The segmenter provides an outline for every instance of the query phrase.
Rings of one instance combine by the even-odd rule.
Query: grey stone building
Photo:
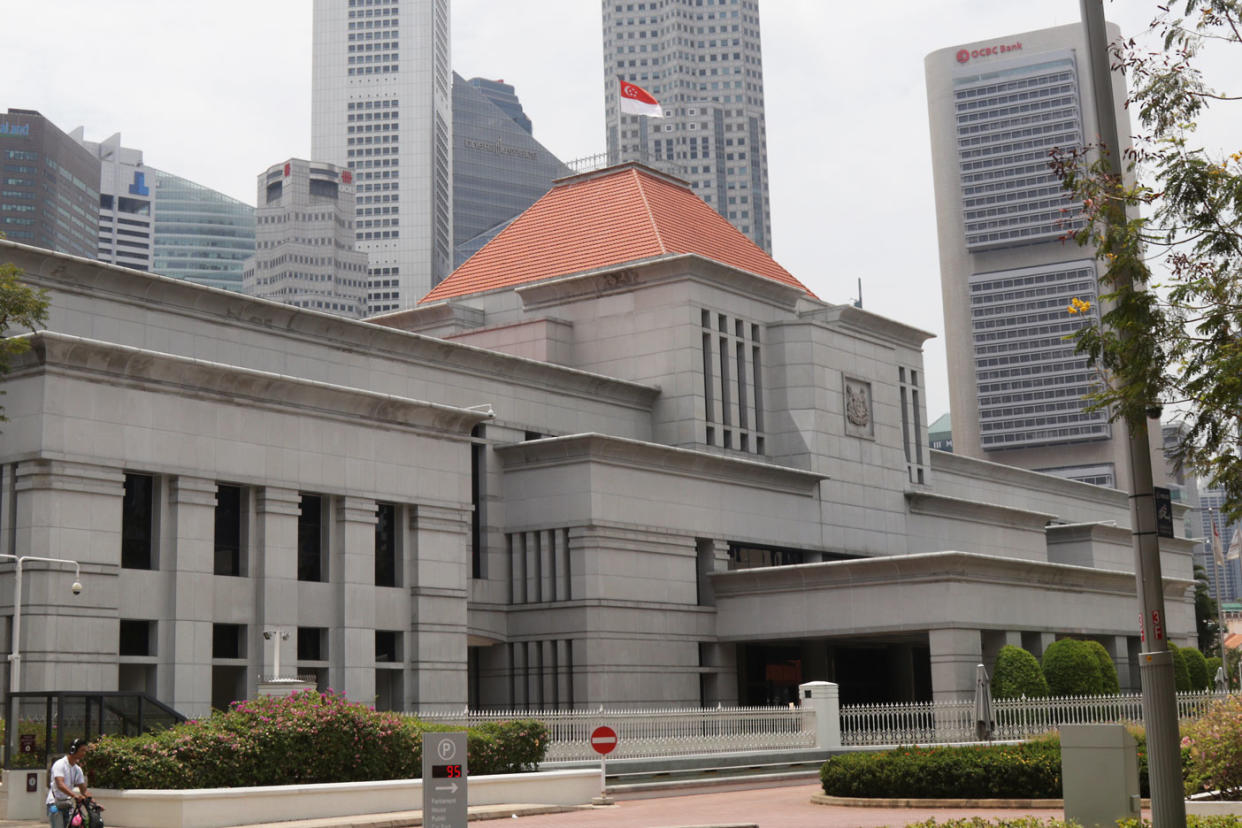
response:
[[[366,254],[355,249],[355,195],[352,171],[323,162],[290,159],[265,169],[257,178],[256,254],[244,262],[242,288],[248,294],[289,304],[359,318],[367,314],[369,292],[397,287],[368,279]]]
[[[88,258],[95,258],[99,233],[100,164],[97,158],[37,111],[11,108],[0,119],[0,164],[4,184],[0,202],[0,230],[11,240]]]
[[[71,597],[66,573],[28,570],[23,688],[144,687],[189,714],[254,691],[256,678],[282,666],[384,707],[644,705],[787,702],[800,680],[836,680],[846,701],[958,697],[973,690],[974,668],[1008,642],[1039,652],[1059,635],[1088,636],[1105,644],[1128,687],[1136,686],[1138,642],[1126,496],[1117,491],[926,448],[921,331],[861,309],[822,302],[675,179],[632,165],[563,180],[414,309],[360,322],[7,243],[0,250],[52,296],[51,320],[5,380],[9,421],[0,440],[0,550],[81,560],[83,594]],[[1178,641],[1194,636],[1189,540],[1162,542],[1168,633]]]

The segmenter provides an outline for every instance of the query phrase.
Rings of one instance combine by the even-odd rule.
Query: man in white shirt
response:
[[[65,828],[73,809],[78,802],[88,797],[86,779],[81,763],[87,752],[90,743],[85,739],[74,739],[69,748],[67,753],[52,765],[49,789],[45,802],[49,810],[49,821],[51,828]]]

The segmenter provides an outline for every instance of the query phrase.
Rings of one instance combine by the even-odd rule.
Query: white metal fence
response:
[[[595,728],[605,724],[617,732],[617,748],[608,755],[608,759],[667,757],[815,747],[815,715],[811,709],[783,707],[719,707],[714,708],[650,709],[630,709],[467,711],[454,714],[435,713],[422,716],[427,721],[473,726],[485,722],[519,718],[540,720],[549,727],[550,737],[546,761],[594,760],[598,758],[590,743],[590,735]]]
[[[966,742],[975,740],[975,705],[973,697],[956,701],[860,705],[841,707],[842,743],[847,746],[883,746]],[[1019,739],[1053,730],[1065,724],[1127,723],[1142,724],[1141,694],[1118,695],[1007,699],[993,700],[994,739]],[[1210,692],[1182,692],[1177,694],[1178,717],[1182,720],[1195,720],[1221,695]]]

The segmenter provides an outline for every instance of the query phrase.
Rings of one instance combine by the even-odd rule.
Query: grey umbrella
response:
[[[983,663],[976,666],[975,717],[975,734],[976,740],[991,740],[995,730],[995,725],[990,687],[990,678]]]
[[[1226,674],[1223,666],[1219,666],[1214,678],[1216,692],[1222,693],[1227,691],[1227,687]]]

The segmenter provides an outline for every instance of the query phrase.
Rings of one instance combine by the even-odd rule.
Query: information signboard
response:
[[[446,732],[442,733],[426,732],[424,736],[423,755],[423,825],[427,828],[466,828],[468,819],[467,779],[468,775],[467,755],[467,736],[465,732]]]

